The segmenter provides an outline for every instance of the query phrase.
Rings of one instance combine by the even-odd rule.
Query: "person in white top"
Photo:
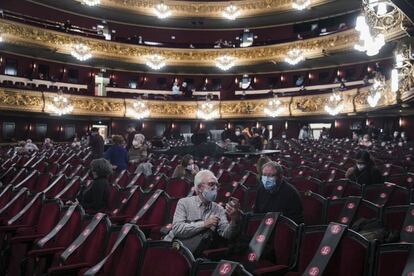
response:
[[[180,96],[181,94],[180,87],[177,81],[175,81],[172,87],[172,96],[175,98]]]
[[[26,143],[24,147],[26,151],[30,152],[35,151],[39,151],[39,147],[38,149],[37,145],[34,144],[31,139],[28,139],[27,138]]]

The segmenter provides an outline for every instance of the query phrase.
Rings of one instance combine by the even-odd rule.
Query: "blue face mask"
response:
[[[206,189],[202,192],[202,196],[209,202],[215,201],[217,196],[217,189]]]
[[[261,180],[263,185],[266,190],[271,190],[275,188],[277,183],[276,184],[276,179],[275,177],[263,176],[262,175]]]

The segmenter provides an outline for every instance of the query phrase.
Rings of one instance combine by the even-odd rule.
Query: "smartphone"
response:
[[[228,203],[231,207],[234,207],[238,205],[239,204],[239,200],[238,199],[234,197],[230,197]]]

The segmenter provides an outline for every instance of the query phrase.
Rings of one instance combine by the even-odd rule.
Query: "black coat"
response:
[[[83,208],[93,213],[95,213],[103,209],[106,209],[108,205],[109,189],[109,181],[105,178],[100,178],[94,180],[87,189],[83,192],[81,197],[79,200]]]
[[[256,198],[254,212],[256,213],[281,212],[285,216],[293,220],[298,224],[303,223],[304,221],[303,207],[301,198],[297,190],[290,184],[283,180],[274,190],[270,191],[266,190],[261,183]]]
[[[91,147],[92,157],[94,159],[103,158],[104,148],[104,141],[101,135],[97,134],[98,135],[91,135],[89,138],[89,145],[87,146]]]
[[[368,166],[361,171],[355,166],[351,167],[347,173],[347,177],[351,180],[359,184],[363,185],[367,185],[383,183],[384,180],[382,175],[378,168],[374,166]]]

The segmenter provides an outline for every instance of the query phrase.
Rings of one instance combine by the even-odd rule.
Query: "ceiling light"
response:
[[[165,4],[164,3],[160,3],[160,4],[155,5],[154,10],[155,15],[159,18],[162,19],[164,19],[170,16],[171,16],[171,11],[169,7]]]
[[[330,115],[334,116],[340,113],[344,107],[342,101],[342,99],[340,95],[337,91],[333,91],[332,95],[330,96],[326,105],[325,106],[325,111],[329,113]]]
[[[281,102],[278,98],[276,94],[275,94],[273,98],[268,101],[267,105],[264,109],[264,113],[272,117],[277,117],[284,109]]]
[[[132,108],[129,108],[127,112],[128,112],[128,116],[140,120],[144,118],[149,117],[150,113],[150,111],[147,105],[141,98],[137,98],[135,102],[133,103]]]
[[[3,42],[3,38],[0,34],[0,43]]]
[[[238,9],[236,5],[231,4],[225,8],[222,14],[224,17],[230,20],[234,20],[238,17],[239,17],[241,13],[240,12],[239,7]]]
[[[50,112],[59,116],[60,116],[71,113],[73,110],[73,106],[70,102],[66,95],[65,97],[61,91],[59,91],[55,97],[53,99],[52,103],[48,104],[48,108]]]
[[[146,64],[148,66],[152,69],[155,70],[159,70],[165,66],[166,65],[165,60],[162,56],[158,54],[154,54],[147,57]]]
[[[100,4],[100,0],[82,0],[82,4],[83,3],[89,6],[95,6]]]
[[[227,55],[226,55],[216,58],[215,63],[216,61],[216,66],[220,69],[224,71],[226,71],[233,67],[235,64],[235,58]]]
[[[290,63],[288,64],[295,65],[299,63],[299,62],[304,60],[303,51],[299,49],[292,49],[294,50],[290,50],[287,54],[287,57],[285,58],[285,62]]]
[[[295,9],[299,10],[303,10],[307,8],[311,3],[311,1],[309,0],[294,0],[292,3],[292,7]]]
[[[81,44],[72,45],[71,55],[77,59],[81,61],[85,61],[91,58],[92,56],[92,54],[90,52],[90,48],[84,44],[79,43]]]

